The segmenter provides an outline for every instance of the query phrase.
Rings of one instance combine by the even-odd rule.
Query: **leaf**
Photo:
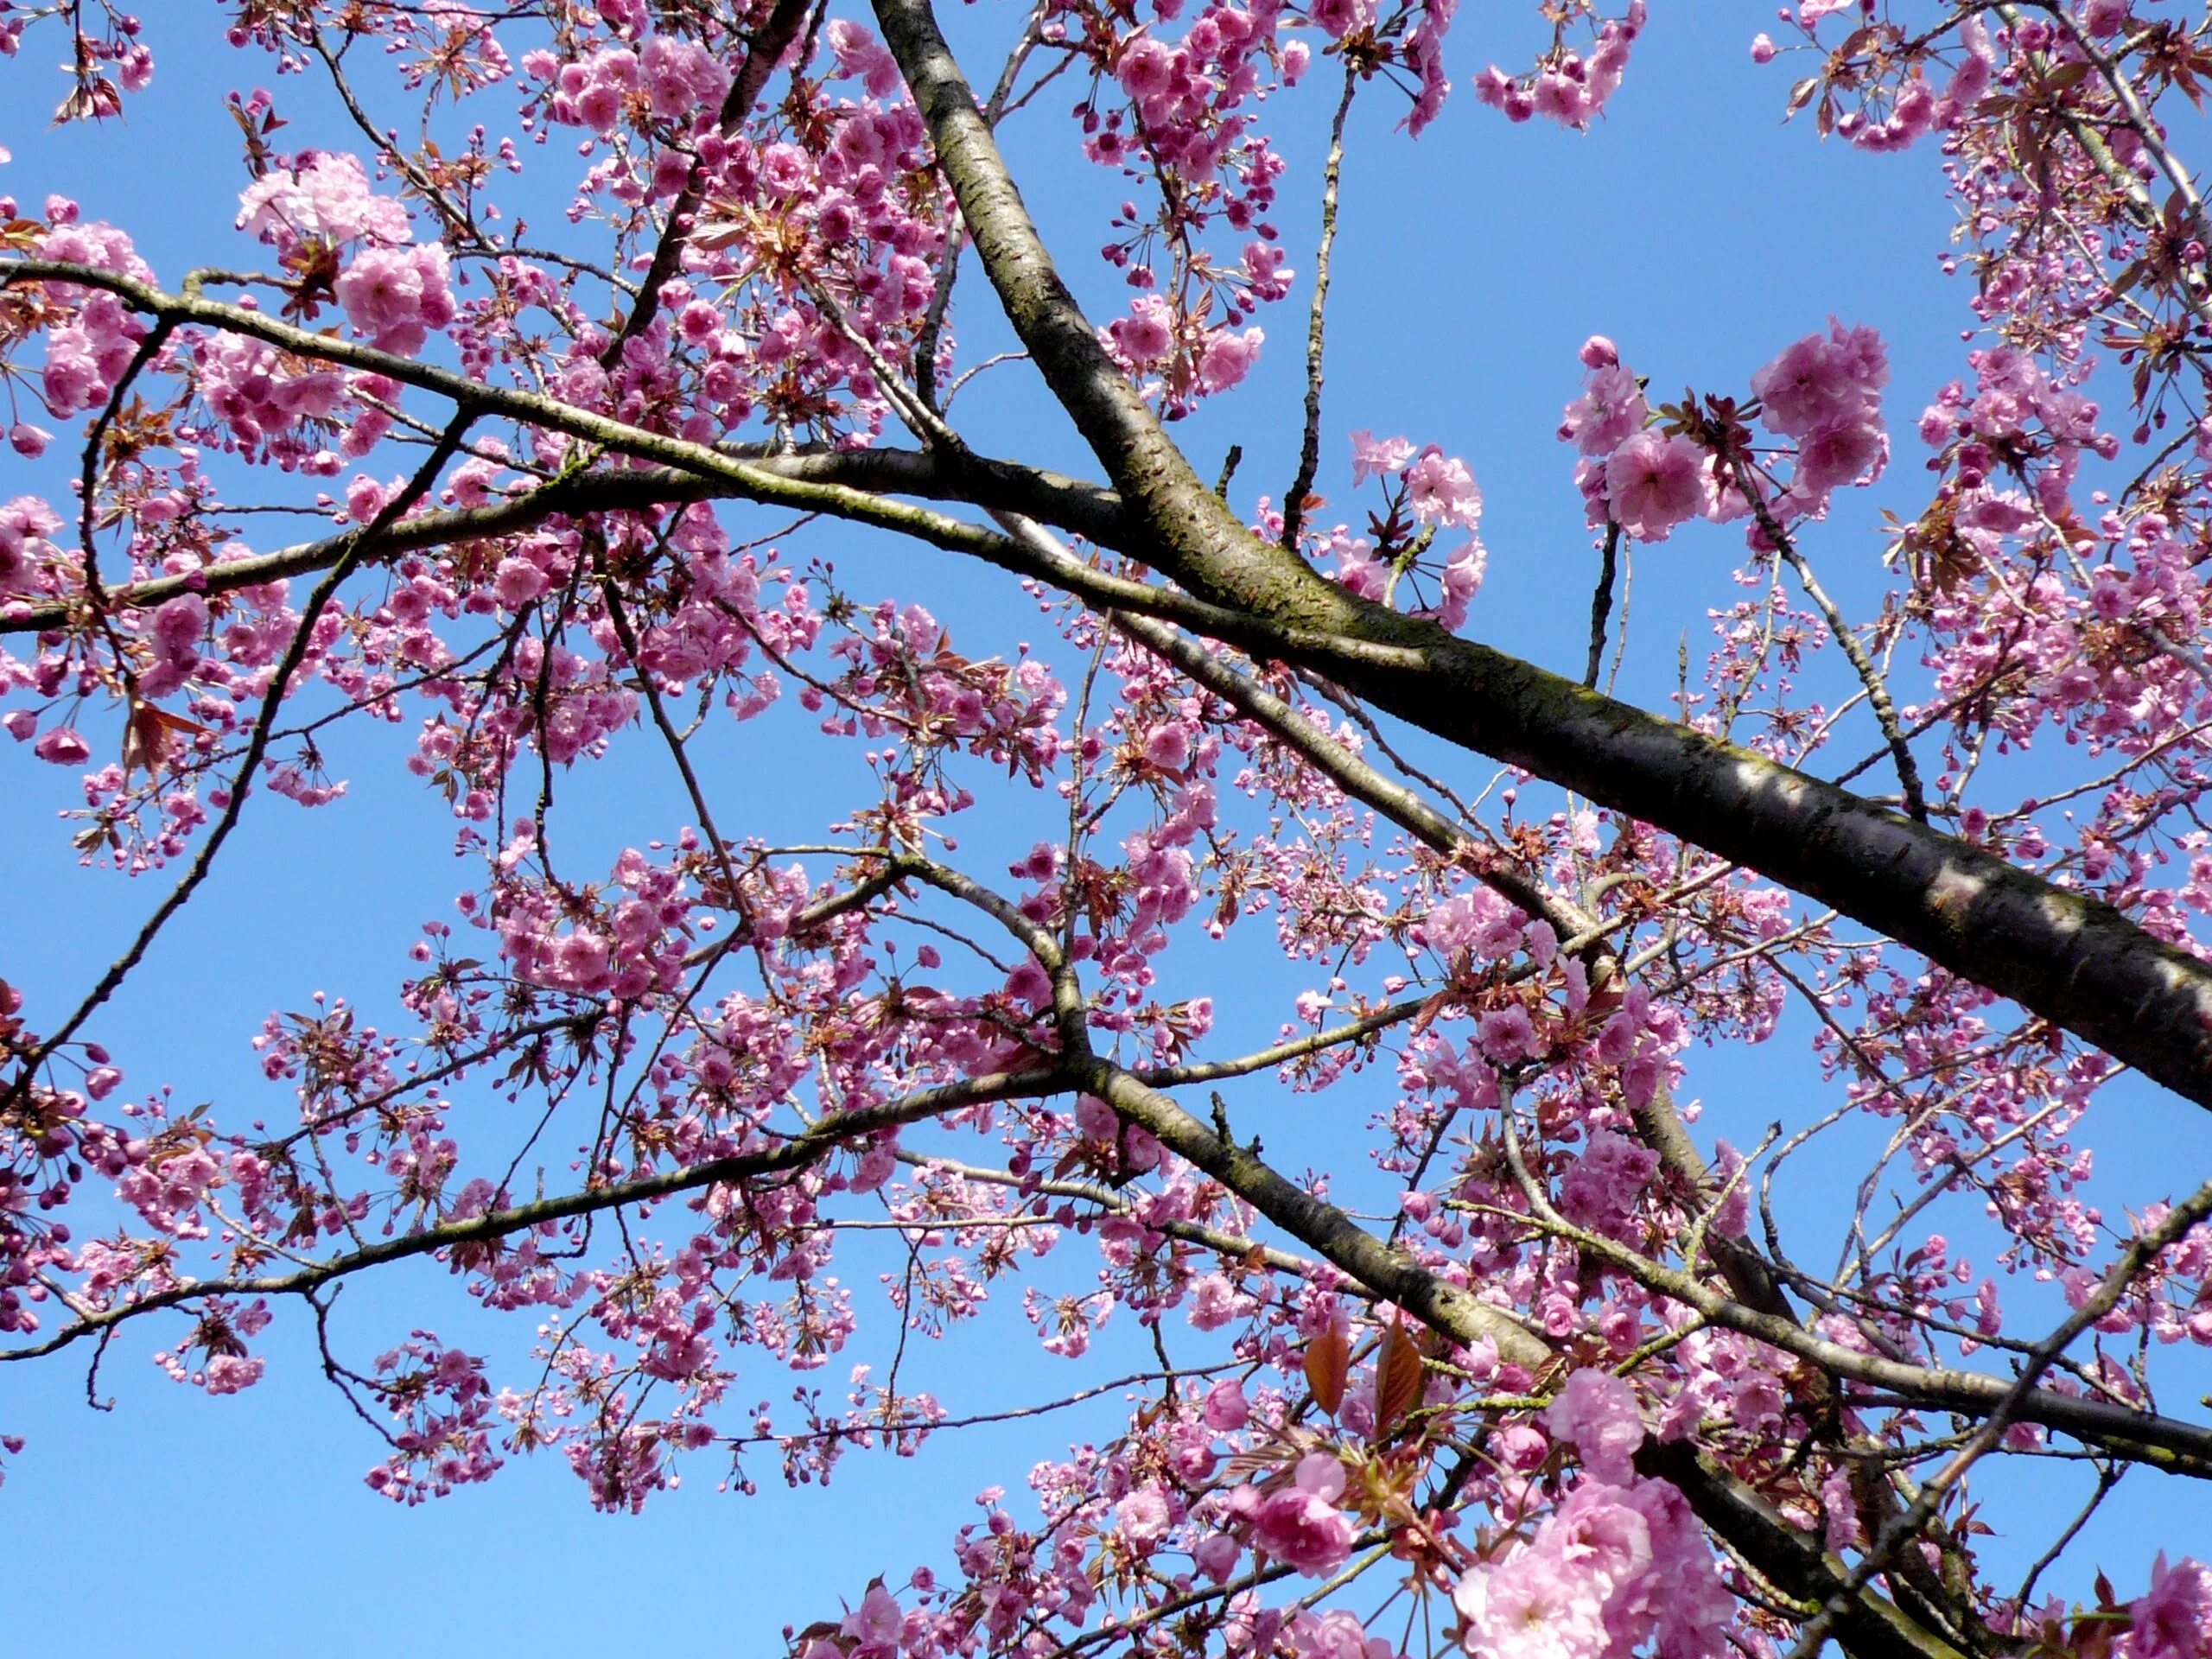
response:
[[[1304,1357],[1303,1369],[1315,1402],[1330,1416],[1334,1417],[1341,1406],[1350,1362],[1349,1341],[1340,1324],[1332,1323],[1327,1331],[1310,1342]]]
[[[195,721],[166,712],[143,699],[133,697],[125,725],[122,760],[126,777],[143,767],[151,777],[168,769],[171,739],[188,734],[207,735],[210,728]]]
[[[1405,1332],[1402,1320],[1395,1319],[1383,1332],[1376,1370],[1376,1410],[1372,1439],[1379,1441],[1393,1433],[1421,1398],[1425,1379],[1421,1357],[1415,1342]]]

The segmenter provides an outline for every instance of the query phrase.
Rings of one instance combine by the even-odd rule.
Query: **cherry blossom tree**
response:
[[[2212,1107],[2212,228],[2183,144],[2212,65],[2212,22],[2177,0],[1805,0],[1752,41],[1793,143],[1942,154],[1967,338],[1952,383],[1902,387],[1875,328],[1830,320],[1733,385],[1592,338],[1561,374],[1558,477],[1586,508],[1590,650],[1565,676],[1502,650],[1513,620],[1483,609],[1482,458],[1328,419],[1329,308],[1419,302],[1329,289],[1351,109],[1384,102],[1411,150],[1461,81],[1454,119],[1599,124],[1645,28],[1645,0],[1547,0],[1533,63],[1463,62],[1452,0],[1039,0],[959,20],[998,52],[963,66],[927,0],[228,0],[218,11],[246,70],[235,243],[170,272],[60,196],[0,226],[0,365],[24,490],[0,506],[0,707],[28,755],[83,776],[73,843],[93,879],[144,884],[144,925],[97,984],[0,983],[0,1361],[158,1365],[211,1395],[251,1389],[271,1320],[303,1321],[385,1497],[419,1503],[533,1453],[568,1463],[595,1506],[634,1510],[683,1473],[820,1482],[849,1455],[916,1452],[974,1416],[905,1380],[910,1338],[1084,1357],[1135,1330],[1145,1369],[1082,1374],[1064,1397],[1127,1402],[1115,1438],[1044,1462],[910,1576],[790,1612],[794,1659],[1135,1654],[1599,1656],[2179,1656],[2212,1652],[2212,1575],[2183,1539],[2089,1586],[2068,1550],[2090,1514],[2212,1475],[2191,1354],[2212,1344],[2212,1190],[2188,1164],[2107,1214],[2082,1192],[2122,1074]],[[250,1032],[269,1092],[192,1111],[104,1012],[207,880],[246,813],[344,812],[343,734],[383,722],[413,734],[406,770],[450,812],[467,890],[416,938],[386,1026],[340,997]],[[1671,708],[1616,701],[1631,557],[1703,522],[1742,550]],[[141,23],[99,0],[0,5],[0,50],[67,58],[64,122],[120,116],[197,12]],[[1289,338],[1306,365],[1296,467],[1279,496],[1200,474],[1174,434]],[[1034,649],[843,580],[832,556],[861,529],[1020,587],[1046,640]],[[1700,1131],[1699,1054],[1807,1033],[1823,1084],[1745,1147]],[[1859,514],[1904,451],[1930,462],[1870,614],[1847,613],[1809,562],[1807,527]],[[1053,143],[1128,193],[1097,259],[1046,247],[1022,199],[1024,156]],[[779,721],[867,781],[802,844],[749,825]],[[1080,434],[1085,476],[979,450],[953,413],[1022,376]],[[594,862],[563,831],[607,756],[644,753],[683,803]],[[2058,1491],[2018,1578],[1990,1568],[1975,1485],[2025,1466]],[[347,1281],[427,1256],[454,1282],[405,1335],[336,1311]],[[1245,1103],[1309,1096],[1365,1132],[1326,1173],[1290,1165]],[[1238,950],[1272,953],[1305,983],[1256,1049],[1223,1041]],[[1816,1161],[1854,1198],[1842,1233],[1777,1201],[1777,1180]],[[889,1237],[901,1267],[864,1291],[836,1273]],[[288,148],[309,105],[356,142]],[[323,521],[294,545],[264,533],[278,509]],[[1352,495],[1317,493],[1348,448]],[[1276,143],[1315,134],[1310,178]]]

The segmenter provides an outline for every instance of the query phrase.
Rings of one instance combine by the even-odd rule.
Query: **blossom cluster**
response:
[[[1592,526],[1614,525],[1638,542],[1663,542],[1681,524],[1700,517],[1721,522],[1754,513],[1753,544],[1795,520],[1824,517],[1837,487],[1878,480],[1890,456],[1879,395],[1890,378],[1886,351],[1873,329],[1832,322],[1828,330],[1798,340],[1751,378],[1759,423],[1791,447],[1770,458],[1758,454],[1741,428],[1700,429],[1685,417],[1656,423],[1639,378],[1621,361],[1612,340],[1593,335],[1580,350],[1586,371],[1583,392],[1565,409],[1558,436],[1580,452],[1575,478]],[[1795,463],[1785,478],[1777,469],[1783,454]]]

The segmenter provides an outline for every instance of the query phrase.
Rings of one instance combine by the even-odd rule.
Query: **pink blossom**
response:
[[[1351,435],[1353,454],[1353,479],[1355,484],[1403,470],[1411,461],[1415,449],[1409,441],[1401,436],[1376,441],[1370,431],[1360,429]]]
[[[2129,1605],[2130,1630],[2113,1647],[2127,1659],[2201,1659],[2212,1649],[2212,1570],[2189,1556],[2170,1566],[2163,1551],[2154,1562],[2150,1591]]]
[[[1586,1471],[1596,1479],[1615,1484],[1626,1484],[1633,1475],[1630,1460],[1646,1436],[1633,1391],[1624,1381],[1605,1370],[1586,1367],[1574,1371],[1546,1413],[1546,1422],[1554,1435],[1575,1444]]]
[[[1425,522],[1440,523],[1472,531],[1477,526],[1482,509],[1482,495],[1464,461],[1446,457],[1436,445],[1427,447],[1407,471],[1408,499],[1416,516]]]
[[[1150,367],[1165,359],[1173,348],[1174,337],[1166,303],[1156,296],[1142,296],[1132,303],[1131,315],[1108,325],[1109,342],[1126,365],[1136,371]]]
[[[1612,518],[1634,539],[1649,543],[1665,540],[1675,526],[1708,510],[1713,499],[1707,455],[1691,438],[1648,430],[1637,433],[1615,450],[1605,463],[1605,495]]]
[[[1167,89],[1176,55],[1173,49],[1147,35],[1134,37],[1123,48],[1115,73],[1125,91],[1133,98],[1141,99],[1159,95]]]
[[[60,766],[79,766],[90,760],[92,753],[90,746],[76,728],[68,725],[51,728],[40,736],[33,747],[33,753],[40,760]]]
[[[1447,558],[1439,577],[1440,594],[1433,614],[1444,627],[1455,631],[1464,625],[1473,598],[1480,590],[1486,573],[1487,551],[1478,540],[1465,543]]]
[[[2106,37],[2118,33],[2126,25],[2132,0],[2085,0],[2082,11],[2082,25],[2093,36]]]
[[[1205,1398],[1204,1420],[1209,1427],[1221,1433],[1232,1432],[1245,1426],[1249,1417],[1249,1407],[1242,1383],[1234,1377],[1220,1379],[1211,1386]]]
[[[1452,1594],[1452,1604],[1460,1617],[1460,1644],[1471,1655],[1515,1659],[1597,1659],[1608,1647],[1600,1598],[1592,1592],[1596,1580],[1575,1575],[1548,1552],[1524,1547],[1500,1566],[1478,1567],[1462,1577]]]
[[[1373,28],[1377,16],[1376,0],[1310,0],[1308,12],[1313,22],[1333,39],[1341,40],[1355,32]]]
[[[1584,455],[1607,455],[1643,427],[1649,417],[1649,407],[1632,372],[1615,361],[1594,363],[1586,378],[1584,394],[1566,406],[1558,435],[1564,441],[1572,442]],[[1584,349],[1586,359],[1603,337],[1595,337]],[[1601,341],[1605,351],[1611,352],[1611,341]]]
[[[1116,1508],[1116,1529],[1125,1541],[1147,1551],[1166,1535],[1173,1519],[1166,1497],[1157,1484],[1148,1484],[1122,1498]]]
[[[1221,1328],[1237,1316],[1239,1299],[1227,1279],[1220,1274],[1205,1274],[1192,1287],[1189,1320],[1199,1331],[1211,1331]]]
[[[1332,1455],[1314,1452],[1300,1462],[1292,1484],[1263,1498],[1252,1522],[1254,1547],[1308,1577],[1319,1576],[1332,1571],[1348,1557],[1354,1536],[1351,1521],[1336,1507],[1347,1483],[1341,1464]]]
[[[1483,1014],[1478,1023],[1479,1042],[1484,1057],[1498,1065],[1510,1065],[1535,1056],[1540,1047],[1539,1040],[1527,1008],[1517,1002]]]
[[[863,1651],[887,1652],[895,1649],[903,1627],[904,1615],[896,1600],[880,1582],[870,1586],[859,1606],[843,1622],[841,1633],[856,1639]]]
[[[1877,476],[1887,455],[1886,438],[1878,426],[1860,419],[1817,428],[1800,442],[1798,469],[1792,487],[1820,493],[1852,481],[1864,474]]]
[[[259,1357],[221,1354],[210,1358],[204,1368],[206,1392],[212,1395],[231,1395],[243,1391],[259,1380],[264,1371],[265,1361]]]
[[[456,313],[448,281],[448,259],[442,245],[405,249],[372,248],[361,253],[337,280],[334,290],[351,322],[378,348],[407,357],[420,351],[429,330],[444,327]]]
[[[296,168],[271,168],[241,194],[237,226],[288,252],[305,241],[319,239],[335,245],[363,240],[378,245],[398,245],[412,239],[407,208],[398,200],[375,195],[360,162],[350,154],[307,152]]]
[[[548,588],[544,574],[532,561],[518,556],[510,556],[500,561],[494,574],[493,587],[504,609],[518,610],[541,595]]]
[[[1188,763],[1191,753],[1190,734],[1180,723],[1167,723],[1154,728],[1145,737],[1143,747],[1146,759],[1154,766],[1166,772],[1180,772]]]
[[[1847,328],[1833,322],[1827,334],[1813,334],[1795,342],[1751,378],[1751,390],[1761,401],[1761,420],[1772,430],[1785,436],[1800,437],[1817,428],[1852,421],[1867,409],[1890,378],[1885,350],[1873,330],[1863,327]]]
[[[1254,327],[1240,333],[1225,329],[1209,334],[1198,358],[1198,376],[1200,385],[1208,392],[1224,391],[1240,383],[1257,359],[1264,337],[1262,330]]]

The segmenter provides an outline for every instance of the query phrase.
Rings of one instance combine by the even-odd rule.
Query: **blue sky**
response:
[[[1533,42],[1524,3],[1467,7],[1449,48],[1457,89],[1445,115],[1417,144],[1393,130],[1402,111],[1380,88],[1356,110],[1332,308],[1323,490],[1348,499],[1348,430],[1399,433],[1466,458],[1486,492],[1490,575],[1470,630],[1556,668],[1580,670],[1594,563],[1556,425],[1586,334],[1608,333],[1658,391],[1740,389],[1751,370],[1832,315],[1878,327],[1893,353],[1891,483],[1845,500],[1806,547],[1847,609],[1862,611],[1881,589],[1877,505],[1909,506],[1923,457],[1910,427],[1922,404],[1961,370],[1967,289],[1936,269],[1951,226],[1931,149],[1876,160],[1778,124],[1789,67],[1755,68],[1745,48],[1772,10],[1742,0],[1661,0],[1609,117],[1590,135],[1508,124],[1475,105],[1465,82],[1492,57],[1511,66]],[[985,1484],[1017,1489],[1033,1459],[1114,1425],[1112,1408],[940,1438],[917,1459],[848,1460],[831,1492],[788,1491],[766,1464],[756,1497],[717,1494],[712,1460],[637,1517],[595,1516],[563,1465],[518,1461],[488,1487],[403,1512],[359,1484],[377,1448],[313,1369],[305,1325],[285,1316],[271,1333],[270,1378],[243,1397],[213,1402],[161,1377],[137,1334],[119,1339],[98,1382],[113,1412],[89,1413],[80,1362],[0,1370],[0,1429],[29,1436],[0,1503],[21,1571],[7,1622],[22,1651],[105,1656],[192,1637],[307,1643],[331,1659],[390,1651],[397,1638],[481,1651],[771,1650],[779,1627],[829,1614],[874,1576],[935,1560]],[[327,988],[386,1013],[415,931],[472,878],[449,860],[451,820],[397,769],[404,733],[344,739],[334,766],[353,782],[346,801],[311,815],[261,799],[218,872],[99,1025],[143,1086],[166,1078],[234,1119],[287,1113],[246,1047],[264,1014]],[[160,70],[123,125],[42,131],[37,114],[60,95],[49,35],[6,66],[5,188],[30,205],[59,190],[130,230],[162,276],[244,252],[231,225],[242,179],[223,94],[267,75],[266,60],[224,48],[213,5],[149,8]],[[69,804],[73,779],[0,747],[0,862],[17,898],[0,926],[0,975],[32,988],[44,1013],[92,981],[158,895],[153,884],[79,868],[51,812]],[[1241,443],[1240,505],[1289,479],[1326,70],[1268,116],[1294,164],[1279,213],[1300,289],[1261,316],[1270,342],[1250,385],[1180,429],[1202,474]],[[793,548],[835,556],[852,590],[926,603],[975,654],[1051,637],[1034,605],[997,574],[838,531]],[[807,741],[805,722],[785,718],[713,749],[707,778],[744,833],[812,835],[851,798],[854,758]],[[1627,694],[1654,704],[1671,688],[1677,638],[1700,659],[1741,544],[1731,531],[1694,527],[1638,556]],[[1007,137],[1016,173],[1077,288],[1103,319],[1122,292],[1088,259],[1122,188],[1076,156],[1063,105],[1048,95]],[[1010,1306],[953,1347],[918,1359],[955,1410],[1047,1396],[1116,1373],[1048,1360]],[[1796,1029],[1758,1052],[1694,1056],[1690,1090],[1740,1141],[1820,1098]],[[2101,1176],[2117,1201],[2159,1196],[2172,1166],[2205,1166],[2202,1116],[2143,1089],[2109,1104]],[[633,745],[569,785],[570,845],[669,833],[686,810],[649,746]],[[1263,925],[1170,965],[1195,990],[1238,987],[1224,1027],[1264,1039],[1308,976],[1274,955]],[[992,372],[957,409],[976,446],[1088,473],[1073,437],[1015,367]],[[341,1297],[355,1356],[372,1355],[416,1324],[475,1330],[451,1279],[420,1263]],[[1236,1096],[1279,1150],[1347,1169],[1369,1096],[1291,1097],[1260,1084]],[[2169,1483],[2088,1547],[2128,1586],[2156,1549],[2212,1535],[2202,1487]],[[986,807],[964,830],[977,870],[1029,838]],[[996,1],[957,16],[962,41],[1005,38],[1016,14]],[[2008,1491],[2024,1519],[2044,1521],[2063,1491],[2030,1481]],[[785,1398],[791,1379],[753,1367],[733,1402]],[[969,280],[967,334],[979,354],[1000,334]],[[298,81],[275,82],[288,115],[317,104]],[[10,457],[5,493],[52,486]],[[532,150],[531,162],[559,192],[564,158]],[[1816,1215],[1835,1195],[1804,1188],[1788,1195]],[[871,1295],[865,1250],[840,1269]],[[336,142],[302,118],[287,143]],[[1478,785],[1489,770],[1460,756],[1452,776]],[[525,1334],[508,1322],[492,1338],[517,1353]],[[845,1374],[835,1363],[809,1381],[835,1392]]]

